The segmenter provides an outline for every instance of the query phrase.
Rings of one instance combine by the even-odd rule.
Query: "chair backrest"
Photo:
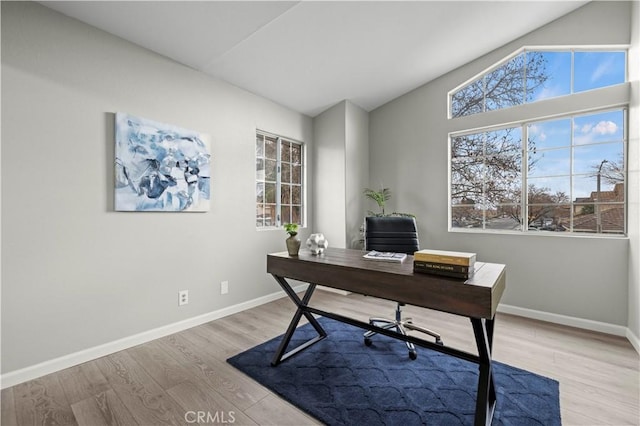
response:
[[[375,217],[366,217],[365,228],[365,249],[369,250],[384,251],[402,253],[413,255],[415,251],[419,250],[419,243],[416,223],[415,218],[411,217],[396,216],[384,217]]]

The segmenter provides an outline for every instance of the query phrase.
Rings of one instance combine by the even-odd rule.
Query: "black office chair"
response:
[[[387,217],[366,217],[365,228],[365,249],[386,252],[406,253],[412,256],[419,248],[419,242],[416,223],[414,217],[394,216]],[[401,309],[404,304],[398,302],[396,308],[394,319],[375,317],[370,318],[369,323],[386,329],[395,329],[399,333],[407,336],[407,329],[418,331],[434,337],[437,344],[443,345],[440,334],[426,328],[414,325],[411,318],[403,318]],[[414,344],[406,342],[409,353],[409,357],[413,360],[417,358],[417,354]],[[364,334],[364,343],[369,347],[372,343],[371,338],[377,332],[369,331]]]

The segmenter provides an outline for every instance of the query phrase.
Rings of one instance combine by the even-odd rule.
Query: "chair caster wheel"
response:
[[[364,343],[366,346],[370,346],[372,345],[372,341],[371,339],[367,337],[368,338],[364,338]]]
[[[411,360],[415,360],[417,357],[417,351],[413,350],[411,351],[409,351],[409,357]]]

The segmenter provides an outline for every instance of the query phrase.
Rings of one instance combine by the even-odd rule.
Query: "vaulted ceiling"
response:
[[[346,98],[369,111],[581,6],[588,1],[242,1],[138,1],[131,2],[91,1],[47,2],[41,4],[215,77],[272,100],[291,109],[313,116]]]

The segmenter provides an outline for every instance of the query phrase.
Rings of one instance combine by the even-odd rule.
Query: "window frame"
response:
[[[262,179],[258,179],[258,174],[257,163],[254,172],[254,180],[255,184],[254,200],[256,207],[256,230],[281,230],[287,221],[283,221],[282,214],[282,208],[283,204],[292,206],[295,204],[290,204],[282,203],[282,189],[283,185],[300,186],[300,220],[299,227],[306,227],[306,212],[307,208],[306,195],[306,170],[307,152],[305,143],[296,139],[265,131],[257,128],[255,132],[254,155],[256,162],[260,159],[267,160],[266,153],[266,138],[276,141],[276,166],[275,195],[275,205],[276,217],[273,225],[265,225],[263,219],[263,226],[258,225],[258,190],[258,186],[261,182],[264,188],[267,182],[266,176],[266,166],[263,170],[265,175]],[[283,182],[282,175],[283,163],[293,164],[292,162],[283,160],[282,151],[282,147],[283,143],[297,144],[300,148],[301,157],[300,168],[300,183],[296,184],[292,182]],[[263,144],[263,155],[259,158],[256,144],[261,136]],[[262,200],[262,205],[267,205],[266,201]]]

